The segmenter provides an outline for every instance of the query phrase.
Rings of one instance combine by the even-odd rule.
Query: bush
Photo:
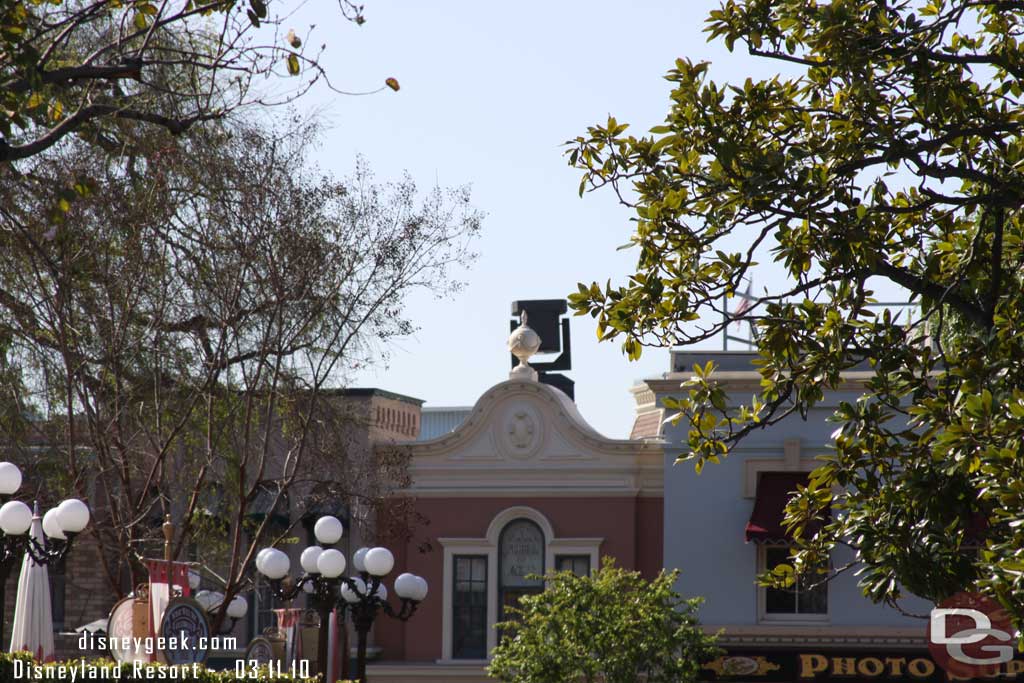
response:
[[[191,683],[317,683],[320,677],[306,678],[293,677],[287,674],[270,676],[265,666],[256,672],[246,668],[246,677],[239,677],[234,670],[214,671],[201,666],[174,667],[156,664],[135,665],[118,663],[110,659],[72,660],[40,665],[27,651],[11,654],[4,652],[0,654],[0,683],[20,683],[24,681],[54,681],[58,683],[87,680],[156,681],[170,681]],[[90,671],[95,671],[95,678],[90,678]],[[71,677],[75,670],[75,679]]]
[[[517,620],[500,624],[504,637],[495,649],[488,671],[491,676],[507,683],[544,683],[576,681],[614,683],[636,683],[639,679],[652,683],[692,683],[697,680],[701,664],[720,654],[713,636],[705,634],[697,621],[696,611],[701,599],[684,599],[671,588],[679,572],[662,572],[652,581],[645,580],[636,572],[616,568],[611,558],[605,558],[602,567],[588,576],[577,576],[570,572],[549,573],[545,577],[548,587],[541,594],[520,598],[520,608],[511,609]]]

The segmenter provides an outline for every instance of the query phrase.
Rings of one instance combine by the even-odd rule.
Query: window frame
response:
[[[459,553],[452,556],[451,599],[452,620],[451,625],[451,659],[461,661],[474,661],[487,658],[488,649],[488,619],[489,607],[488,603],[489,587],[489,558],[487,554],[473,553]],[[481,634],[483,638],[483,655],[479,657],[464,655],[456,650],[459,639],[457,632],[460,622],[455,617],[455,611],[461,607],[455,598],[459,593],[457,586],[459,582],[458,576],[459,560],[483,560],[483,581],[477,581],[470,577],[469,583],[483,583],[483,604],[469,607],[483,609],[483,629]]]
[[[825,611],[821,613],[781,612],[767,612],[767,597],[768,587],[757,585],[758,621],[762,623],[806,623],[821,624],[830,622],[831,606],[829,582],[825,582],[824,586],[825,594]],[[777,543],[759,543],[757,547],[757,575],[769,571],[767,554],[769,549],[791,548],[791,544]],[[799,609],[798,597],[795,603],[795,610]],[[831,572],[831,560],[828,565]]]

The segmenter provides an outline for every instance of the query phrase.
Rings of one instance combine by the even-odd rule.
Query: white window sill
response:
[[[791,615],[785,614],[775,614],[773,615],[763,615],[759,618],[758,623],[763,624],[786,625],[828,625],[830,621],[829,615],[805,615],[795,614]]]

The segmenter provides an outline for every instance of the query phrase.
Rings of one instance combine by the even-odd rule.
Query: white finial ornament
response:
[[[541,340],[538,334],[527,325],[528,316],[525,309],[521,315],[521,324],[511,334],[508,340],[508,347],[511,353],[519,360],[519,364],[510,372],[510,379],[526,381],[537,381],[538,374],[528,363],[529,358],[537,352],[541,344]]]

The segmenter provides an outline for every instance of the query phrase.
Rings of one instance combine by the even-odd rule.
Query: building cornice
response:
[[[885,627],[875,626],[803,625],[703,625],[706,633],[721,633],[717,642],[724,646],[762,647],[847,648],[854,646],[869,646],[873,648],[906,648],[927,647],[924,628]]]

